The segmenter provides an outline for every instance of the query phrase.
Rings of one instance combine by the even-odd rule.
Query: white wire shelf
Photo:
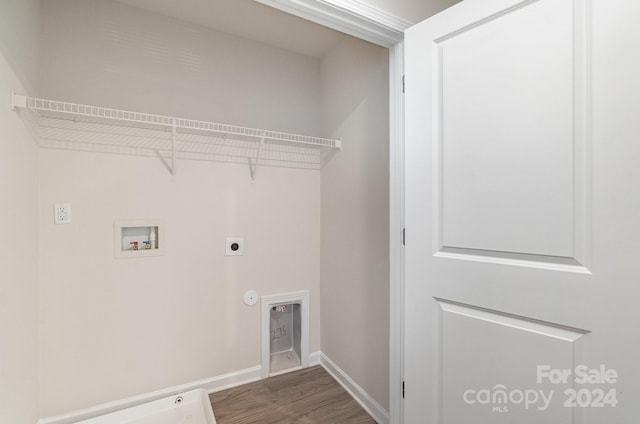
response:
[[[40,147],[84,151],[159,157],[174,175],[176,159],[199,160],[247,164],[253,180],[258,166],[272,166],[305,169],[320,169],[324,158],[331,152],[341,148],[341,140],[315,137],[194,120],[43,99],[24,96],[12,92],[12,109],[25,112],[24,117]]]

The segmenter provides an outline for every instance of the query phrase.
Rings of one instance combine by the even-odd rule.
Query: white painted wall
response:
[[[10,110],[9,99],[10,90],[26,91],[17,75],[13,71],[3,53],[0,53],[0,100],[0,146],[0,242],[0,423],[33,424],[38,417],[37,320],[37,254],[38,250],[37,199],[37,149],[35,144],[18,114]]]
[[[19,80],[24,91],[33,95],[37,95],[38,70],[40,54],[40,0],[2,0],[0,4],[0,49],[13,72]]]
[[[43,3],[43,35],[41,79],[43,97],[146,112],[289,132],[316,134],[319,130],[319,69],[318,60],[259,43],[229,35],[108,0],[48,0]]]
[[[389,405],[389,208],[388,198],[389,182],[388,161],[389,139],[388,50],[354,39],[346,39],[322,60],[323,130],[327,136],[343,138],[345,147],[321,170],[321,307],[322,351],[388,411]]]
[[[364,3],[367,3],[377,8],[385,11],[392,15],[399,17],[413,24],[417,23],[453,5],[461,0],[399,0],[360,0]]]
[[[316,171],[259,168],[256,182],[251,182],[247,166],[182,160],[173,178],[158,159],[42,149],[39,162],[40,292],[40,354],[42,416],[49,416],[95,404],[260,365],[260,308],[248,308],[241,303],[244,290],[255,289],[262,295],[309,289],[311,293],[311,352],[319,349],[320,174]],[[46,97],[279,130],[315,134],[320,131],[320,61],[101,0],[49,0],[43,3],[43,39],[42,94]],[[113,259],[112,242],[113,219],[161,218],[166,224],[166,256],[150,258]],[[53,225],[52,204],[60,199],[72,203],[72,225]],[[224,257],[224,241],[227,236],[245,237],[244,257]]]
[[[14,90],[24,93],[35,93],[37,88],[37,64],[39,53],[40,4],[38,0],[9,0],[0,2],[0,183],[0,295],[0,423],[33,424],[39,416],[38,393],[37,261],[38,243],[37,208],[37,149],[35,144],[18,114],[10,110],[9,93]]]
[[[40,153],[41,309],[41,400],[43,417],[50,415],[260,365],[260,308],[243,306],[242,295],[251,288],[263,295],[311,289],[311,351],[319,350],[319,297],[318,293],[319,241],[319,176],[317,172],[264,168],[252,183],[244,166],[202,162],[183,162],[175,178],[154,158],[44,150]],[[113,259],[113,219],[156,218],[166,221],[166,255],[157,258]],[[72,202],[73,224],[54,226],[51,205],[60,199]],[[245,237],[244,257],[224,257],[224,241],[227,236]]]

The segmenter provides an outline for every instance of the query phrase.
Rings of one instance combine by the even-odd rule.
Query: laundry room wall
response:
[[[321,182],[321,258],[322,352],[326,355],[384,409],[389,409],[389,94],[388,50],[357,39],[346,39],[322,60],[323,130],[327,136],[345,139],[344,149],[323,167]]]
[[[40,356],[42,417],[52,415],[163,388],[246,369],[260,364],[260,307],[246,307],[241,300],[245,290],[254,289],[261,295],[309,289],[311,293],[310,351],[320,349],[319,307],[320,215],[320,176],[319,171],[258,167],[255,181],[251,181],[248,165],[179,160],[173,177],[159,158],[41,148],[39,161],[40,295]],[[320,136],[320,60],[214,31],[106,0],[49,0],[43,3],[43,55],[40,78],[44,98]],[[165,255],[151,258],[113,259],[113,224],[115,219],[161,219],[166,227]],[[71,203],[72,224],[53,225],[53,203],[61,201]],[[245,238],[245,256],[224,257],[226,236]]]
[[[41,24],[41,9],[39,0],[6,0],[0,3],[0,50],[11,69],[20,82],[20,86],[31,95],[37,95],[40,56],[41,52],[40,46]]]
[[[39,25],[39,2],[26,0],[0,2],[0,100],[0,149],[0,242],[0,423],[33,424],[39,416],[38,404],[37,315],[37,265],[38,243],[37,196],[37,147],[18,113],[10,109],[10,91],[35,92],[36,83],[38,48],[37,37]]]

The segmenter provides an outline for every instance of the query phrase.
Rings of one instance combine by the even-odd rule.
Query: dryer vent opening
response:
[[[262,357],[263,377],[270,376],[302,368],[309,365],[309,332],[308,292],[301,292],[274,296],[266,296],[262,298],[263,313],[262,317],[263,323],[263,353]]]
[[[273,306],[270,311],[270,373],[274,373],[291,368],[301,366],[301,306],[298,302]]]

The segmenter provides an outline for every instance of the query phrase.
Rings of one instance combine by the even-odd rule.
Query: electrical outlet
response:
[[[70,203],[55,203],[54,206],[54,224],[71,224],[71,207]]]

